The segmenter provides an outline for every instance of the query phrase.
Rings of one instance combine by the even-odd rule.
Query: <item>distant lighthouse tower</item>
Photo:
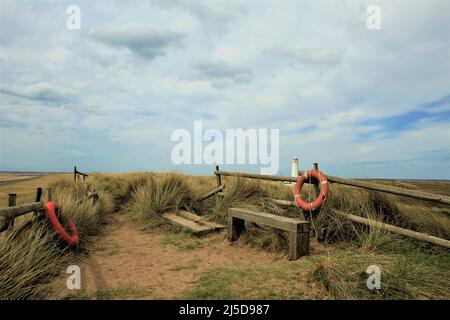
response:
[[[298,157],[293,157],[291,163],[291,177],[293,177],[297,178],[298,176],[299,165],[299,161]]]

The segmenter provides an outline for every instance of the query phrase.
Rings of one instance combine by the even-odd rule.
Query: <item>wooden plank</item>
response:
[[[182,217],[172,213],[167,213],[163,215],[164,218],[174,223],[190,230],[196,233],[199,233],[207,231],[213,230],[212,228],[204,225],[201,225],[195,222]]]
[[[225,226],[220,224],[216,224],[216,223],[208,221],[203,217],[193,214],[190,212],[184,210],[180,210],[179,212],[178,210],[178,215],[189,220],[196,222],[200,224],[205,225],[212,228],[216,229],[220,229],[225,228]]]
[[[0,216],[2,217],[9,218],[13,218],[30,212],[38,210],[43,210],[44,206],[42,202],[35,202],[37,203],[28,204],[17,206],[5,208],[0,208]]]
[[[198,200],[200,202],[209,198],[217,193],[222,191],[224,188],[223,184],[222,186],[220,186],[209,192],[203,196]]]
[[[405,229],[395,226],[383,223],[378,221],[372,220],[346,213],[333,209],[332,211],[338,215],[353,221],[388,231],[394,233],[413,238],[419,240],[428,242],[437,245],[448,248],[450,248],[450,241],[440,238],[436,237],[426,234],[410,230]]]
[[[254,211],[246,209],[240,208],[230,208],[229,215],[245,220],[273,227],[287,231],[294,232],[303,232],[307,230],[309,231],[309,222],[281,216],[270,214],[264,212]]]
[[[213,173],[217,176],[234,176],[247,178],[256,179],[257,179],[286,182],[296,182],[298,178],[284,176],[266,175],[257,174],[253,174],[238,172],[233,172],[217,170]]]

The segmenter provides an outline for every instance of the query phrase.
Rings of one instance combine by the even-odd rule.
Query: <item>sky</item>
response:
[[[84,172],[175,171],[197,174],[212,174],[213,165],[177,165],[170,159],[174,144],[170,136],[178,127],[193,131],[194,121],[202,121],[204,129],[214,128],[224,132],[231,128],[280,130],[280,164],[278,174],[290,175],[291,157],[300,157],[300,169],[309,169],[315,161],[325,173],[342,177],[450,179],[450,1],[167,1],[0,1],[1,37],[0,66],[1,83],[0,90],[0,170],[47,171],[71,171],[74,165]],[[367,9],[371,4],[380,7],[380,29],[369,29]],[[69,4],[80,7],[80,29],[69,29],[66,24],[72,12],[66,13]],[[259,165],[221,165],[221,169],[257,172]]]

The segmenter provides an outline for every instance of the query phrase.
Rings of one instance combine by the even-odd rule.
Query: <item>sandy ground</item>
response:
[[[285,261],[286,257],[256,249],[237,243],[230,244],[223,236],[212,234],[202,238],[203,247],[195,250],[185,251],[173,245],[163,244],[163,240],[168,234],[154,233],[149,234],[139,231],[134,223],[130,221],[130,215],[116,213],[111,216],[107,225],[105,234],[98,238],[97,248],[89,256],[88,261],[73,263],[80,266],[82,277],[81,285],[83,293],[91,295],[97,292],[121,287],[133,284],[152,292],[150,296],[145,296],[141,298],[172,298],[184,291],[196,281],[202,272],[215,267],[224,266],[236,266],[240,267],[272,265],[278,261]],[[67,289],[65,283],[67,275],[63,274],[55,281],[53,299],[58,299],[74,293],[72,290]],[[195,268],[190,267],[194,262]]]
[[[39,174],[31,174],[25,173],[21,174],[17,173],[0,173],[0,185],[11,183],[19,182],[27,180],[34,179],[41,177],[41,175]]]

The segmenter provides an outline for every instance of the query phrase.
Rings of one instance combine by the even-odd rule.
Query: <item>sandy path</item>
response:
[[[163,240],[168,238],[168,233],[162,233],[158,232],[149,234],[139,231],[128,214],[120,214],[116,213],[111,216],[106,226],[106,233],[99,237],[96,247],[85,262],[77,263],[81,269],[82,279],[81,284],[83,293],[91,295],[97,292],[132,285],[145,289],[148,294],[143,294],[141,298],[168,298],[175,297],[188,288],[197,280],[202,272],[215,267],[224,266],[236,266],[240,267],[253,266],[272,265],[278,261],[284,261],[286,257],[251,248],[245,245],[237,243],[230,244],[222,235],[211,234],[201,238],[202,247],[187,251],[172,244],[165,244]],[[61,298],[74,292],[65,288],[65,274],[55,281],[53,298]]]

